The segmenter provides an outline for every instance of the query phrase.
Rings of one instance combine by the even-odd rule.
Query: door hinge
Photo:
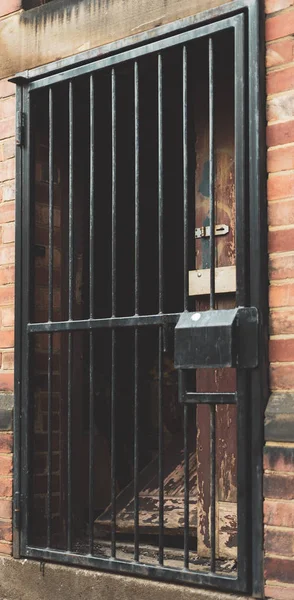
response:
[[[20,492],[15,492],[14,497],[14,528],[17,530],[21,529],[20,528]]]
[[[202,226],[204,227],[196,228],[195,231],[195,237],[196,239],[210,237],[210,226]],[[226,235],[229,231],[229,226],[225,224],[220,224],[215,226],[215,236],[217,236]]]
[[[19,148],[20,147],[24,146],[25,124],[25,115],[22,111],[18,111],[16,117],[16,144]]]

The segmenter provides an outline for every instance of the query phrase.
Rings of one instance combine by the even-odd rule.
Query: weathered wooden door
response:
[[[214,106],[215,116],[214,120],[215,160],[214,179],[216,239],[215,240],[216,290],[216,309],[235,307],[236,274],[235,217],[235,159],[234,104],[234,84],[232,54],[229,43],[225,43],[216,65],[214,86],[215,96]],[[190,295],[195,295],[195,308],[201,311],[209,309],[209,286],[210,264],[209,245],[210,229],[209,156],[209,137],[207,65],[203,65],[200,91],[195,100],[194,118],[195,129],[195,271],[190,273]],[[236,431],[236,406],[228,405],[219,405],[215,407],[216,415],[216,552],[219,557],[236,557],[237,512],[236,477],[237,444]],[[197,545],[199,554],[206,556],[210,554],[210,479],[208,475],[210,468],[210,406],[198,405],[196,418],[197,426],[197,456],[198,520]],[[198,392],[234,392],[236,388],[235,370],[230,368],[216,369],[207,368],[198,370],[196,376],[196,388]]]

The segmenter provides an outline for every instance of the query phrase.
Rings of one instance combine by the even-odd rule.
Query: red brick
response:
[[[286,229],[273,230],[269,230],[268,235],[268,246],[269,252],[281,252],[294,251],[294,227],[290,227]]]
[[[14,307],[12,306],[13,307],[8,307],[2,308],[2,326],[7,327],[12,327],[14,324]]]
[[[9,521],[0,520],[0,540],[11,541],[12,541],[12,523],[9,519]]]
[[[286,39],[281,41],[275,42],[267,45],[266,52],[266,63],[267,67],[272,67],[277,66],[291,62],[293,59],[293,49],[294,43],[292,39]]]
[[[13,448],[13,435],[12,433],[0,432],[0,453],[5,453],[5,452],[9,453],[12,452]]]
[[[14,353],[12,352],[4,352],[2,355],[2,369],[5,370],[13,370],[14,368]],[[0,334],[1,336],[1,331]]]
[[[15,160],[16,159],[12,158],[5,161],[1,162],[0,163],[0,181],[3,182],[7,180],[9,180],[14,179],[15,175]]]
[[[15,260],[15,248],[14,243],[13,245],[1,246],[0,247],[0,265],[14,264]]]
[[[15,84],[14,84],[6,79],[2,79],[1,81],[0,79],[0,98],[2,98],[10,96],[15,94]]]
[[[0,120],[3,119],[14,116],[15,115],[16,105],[15,100],[15,96],[12,96],[4,99],[0,99]]]
[[[11,497],[12,495],[12,478],[10,477],[0,477],[0,497]]]
[[[6,203],[1,205],[0,208],[0,223],[14,222],[15,220],[15,202],[8,202]]]
[[[9,138],[15,135],[15,117],[11,117],[0,121],[0,139],[1,139]]]
[[[6,500],[0,499],[0,519],[10,519],[12,516],[12,501],[10,500]]]
[[[11,555],[12,555],[12,544],[8,542],[4,543],[6,542],[1,541],[0,544],[0,554]]]
[[[12,222],[13,223],[3,224],[2,229],[2,242],[3,244],[15,242],[15,224]]]
[[[0,347],[1,349],[6,348],[12,348],[14,344],[14,330],[4,330],[0,331]]]
[[[269,303],[271,307],[294,306],[294,283],[286,283],[279,285],[271,285],[269,289]]]
[[[15,200],[15,181],[6,181],[5,183],[1,184],[0,189],[0,202],[8,202],[14,200]]]
[[[39,204],[36,204],[35,216],[35,220],[37,224],[44,225],[48,225],[49,219],[49,211],[48,206],[41,204],[37,203]],[[60,209],[54,209],[54,226],[56,227],[60,227],[61,225],[61,213]]]
[[[266,527],[265,529],[264,544],[264,548],[267,553],[285,556],[294,556],[294,529],[284,530],[275,529]]]
[[[275,71],[271,71],[267,74],[266,83],[266,88],[267,94],[273,94],[290,90],[294,88],[294,66],[289,66],[291,67],[286,67]]]
[[[0,391],[13,391],[14,387],[14,374],[12,373],[4,372],[0,372]]]
[[[265,31],[266,41],[277,39],[293,34],[294,28],[294,10],[291,9],[276,16],[270,18],[266,20]]]
[[[294,309],[287,309],[289,310],[275,311],[275,310],[270,312],[270,333],[279,335],[288,334],[294,333]]]
[[[294,196],[294,171],[290,172],[277,173],[270,175],[267,182],[267,193],[269,201],[274,200],[283,199]]]
[[[7,159],[14,158],[15,154],[15,139],[13,136],[12,138],[8,138],[1,143],[0,148],[0,160],[2,161],[6,161]]]
[[[286,339],[271,339],[269,342],[269,358],[271,362],[287,362],[294,361],[294,339],[284,338]],[[2,361],[3,367],[4,369],[4,358],[5,354],[3,354]]]
[[[294,444],[290,444],[281,446],[275,445],[271,445],[267,444],[264,449],[264,469],[267,470],[294,473]]]
[[[22,0],[1,0],[0,15],[1,16],[3,16],[14,12],[20,9],[22,4]]]
[[[264,495],[267,499],[271,498],[275,499],[294,500],[294,474],[286,474],[275,472],[273,473],[266,473],[264,476]]]
[[[264,589],[266,598],[269,598],[273,600],[293,600],[294,596],[294,587],[291,585],[277,585],[276,582],[272,582],[268,581]]]
[[[294,502],[278,501],[265,500],[264,505],[264,520],[265,524],[275,526],[294,528]]]
[[[0,285],[2,285],[14,283],[15,277],[15,269],[14,265],[9,265],[1,267],[0,268]]]
[[[294,118],[294,91],[290,90],[281,94],[275,95],[267,98],[266,111],[267,121],[283,121],[290,120]]]
[[[294,169],[294,144],[291,144],[280,147],[272,148],[268,150],[267,157],[267,169],[269,173]]]
[[[270,124],[267,126],[266,133],[267,146],[269,147],[286,144],[294,142],[294,120],[287,120],[289,121]]]
[[[294,254],[289,252],[286,253],[270,255],[269,260],[269,276],[270,280],[277,280],[281,279],[294,278]]]
[[[277,364],[273,363],[270,367],[270,386],[272,390],[294,390],[294,364]],[[293,492],[294,494],[294,487]]]
[[[293,4],[293,0],[265,0],[265,13],[269,14],[270,13],[278,12],[279,11],[287,8]]]
[[[14,286],[12,285],[2,285],[4,286],[0,286],[0,306],[2,306],[5,304],[11,305],[14,301]],[[1,272],[0,274],[0,282],[1,280]]]
[[[289,583],[294,583],[294,560],[287,559],[283,558],[270,557],[266,557],[264,562],[265,568],[265,575],[267,578],[274,579],[280,582]]]
[[[2,475],[6,476],[11,474],[12,472],[12,455],[0,454],[0,475]]]
[[[268,222],[270,226],[276,226],[289,225],[294,224],[294,199],[291,199],[278,202],[269,203],[268,208]]]

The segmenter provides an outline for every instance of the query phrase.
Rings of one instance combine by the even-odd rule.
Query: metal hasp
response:
[[[205,238],[210,237],[211,230],[210,226],[204,226],[195,229],[195,239]],[[215,226],[215,236],[221,236],[225,235],[230,232],[229,231],[230,229],[228,225],[224,224],[220,224]]]
[[[252,368],[256,367],[258,363],[258,310],[253,307],[246,308],[239,307],[234,309],[220,310],[212,310],[201,312],[186,312],[182,313],[175,328],[175,348],[174,357],[175,367],[179,369],[212,368],[229,367]]]

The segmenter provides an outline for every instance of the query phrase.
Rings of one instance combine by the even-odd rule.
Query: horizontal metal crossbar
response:
[[[205,404],[236,404],[237,400],[237,393],[212,393],[190,392],[186,392],[184,399],[184,403]]]
[[[101,329],[101,328],[110,329],[128,327],[134,328],[139,327],[163,326],[176,323],[181,313],[172,313],[170,314],[142,315],[143,316],[138,315],[123,317],[114,317],[99,319],[77,320],[55,322],[37,323],[29,323],[27,326],[28,333],[44,333],[66,331]]]
[[[25,553],[27,557],[43,560],[49,560],[65,564],[69,563],[80,566],[95,567],[109,572],[114,571],[121,573],[143,576],[165,581],[173,581],[175,580],[179,583],[194,583],[197,577],[197,584],[205,586],[208,585],[217,589],[221,588],[226,591],[233,591],[237,589],[241,591],[245,591],[245,586],[239,578],[209,572],[205,573],[197,570],[181,570],[164,566],[157,566],[133,562],[131,563],[116,558],[115,560],[102,558],[91,555],[83,555],[71,552],[63,552],[56,550],[41,549],[28,546]]]
[[[243,17],[242,13],[221,21],[202,26],[198,29],[193,30],[170,37],[133,49],[95,61],[92,63],[73,68],[65,72],[55,74],[39,80],[29,83],[29,90],[39,89],[45,86],[52,85],[73,79],[79,76],[89,74],[95,71],[113,67],[118,64],[132,60],[136,60],[140,57],[149,55],[156,52],[160,52],[169,48],[187,43],[191,41],[209,36],[231,28],[236,29],[238,25],[242,23]]]

